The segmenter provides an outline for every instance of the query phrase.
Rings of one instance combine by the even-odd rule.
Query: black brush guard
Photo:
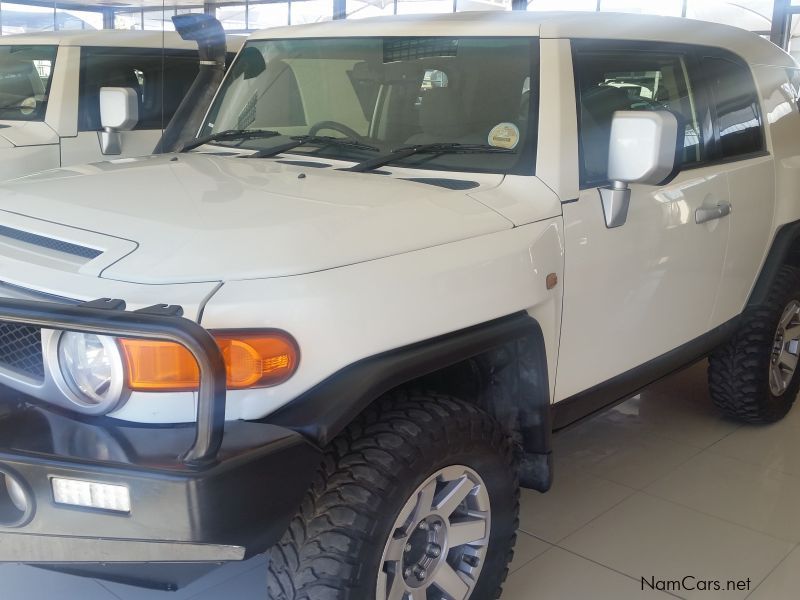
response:
[[[55,563],[168,563],[240,560],[267,549],[279,539],[302,500],[320,461],[320,449],[291,429],[259,422],[225,421],[226,369],[213,335],[196,323],[183,317],[180,307],[159,305],[129,312],[121,300],[102,299],[78,305],[0,298],[0,321],[58,330],[175,342],[190,350],[200,369],[196,424],[168,426],[127,423],[105,417],[82,417],[46,407],[16,392],[0,390],[0,473],[14,474],[29,492],[34,510],[26,522],[0,526],[0,562]],[[54,503],[50,480],[53,476],[126,485],[131,492],[131,513],[123,515]]]
[[[201,467],[215,461],[222,442],[225,418],[226,394],[226,369],[219,349],[214,339],[208,331],[191,320],[182,317],[182,308],[177,306],[157,305],[134,311],[125,311],[125,301],[105,298],[78,305],[11,299],[0,299],[0,321],[66,331],[175,342],[187,348],[196,359],[200,372],[195,441],[182,458],[187,465]]]

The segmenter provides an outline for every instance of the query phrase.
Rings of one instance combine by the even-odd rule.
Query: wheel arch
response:
[[[763,304],[782,265],[790,265],[800,268],[800,221],[794,221],[781,226],[776,233],[766,257],[747,302],[748,307]]]
[[[549,488],[552,477],[550,396],[545,342],[540,324],[524,311],[363,359],[344,368],[304,393],[264,420],[290,428],[301,433],[321,446],[327,445],[372,403],[391,390],[407,386],[447,393],[477,404],[494,416],[515,439],[521,448],[520,481],[524,487],[544,491]]]

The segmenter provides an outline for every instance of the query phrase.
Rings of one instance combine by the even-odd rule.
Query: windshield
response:
[[[488,151],[458,152],[441,149],[402,156],[391,164],[432,169],[484,172],[532,172],[535,137],[531,93],[536,41],[528,38],[494,38],[395,37],[389,38],[354,38],[267,40],[249,42],[233,65],[198,136],[218,136],[211,143],[261,151],[263,155],[298,136],[324,136],[361,142],[357,144],[323,143],[296,146],[290,152],[358,162],[411,145],[436,144],[484,145]],[[218,134],[247,130],[271,131],[279,135],[238,137]],[[498,147],[511,152],[490,152]]]
[[[51,79],[58,46],[0,45],[0,120],[31,121],[40,121],[44,119]]]

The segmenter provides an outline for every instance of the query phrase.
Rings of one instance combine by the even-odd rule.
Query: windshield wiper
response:
[[[328,136],[304,135],[290,137],[292,141],[275,147],[262,150],[247,156],[247,158],[269,158],[304,145],[339,146],[371,151],[376,152],[380,152],[379,148],[367,144],[351,138],[337,138]]]
[[[186,152],[198,147],[212,142],[228,140],[236,140],[240,139],[244,142],[250,139],[261,138],[268,138],[282,135],[280,132],[260,129],[236,129],[232,130],[227,130],[195,139],[184,144],[179,152]]]
[[[365,172],[375,169],[416,154],[461,154],[484,153],[499,153],[503,154],[514,153],[513,149],[500,148],[484,144],[437,143],[407,146],[396,149],[388,154],[361,162],[345,170],[353,172]]]

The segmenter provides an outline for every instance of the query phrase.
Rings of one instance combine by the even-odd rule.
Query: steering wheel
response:
[[[364,138],[358,132],[346,125],[332,120],[318,122],[311,126],[307,134],[313,136],[324,130],[332,130],[344,134],[348,137],[360,141],[364,141]]]

